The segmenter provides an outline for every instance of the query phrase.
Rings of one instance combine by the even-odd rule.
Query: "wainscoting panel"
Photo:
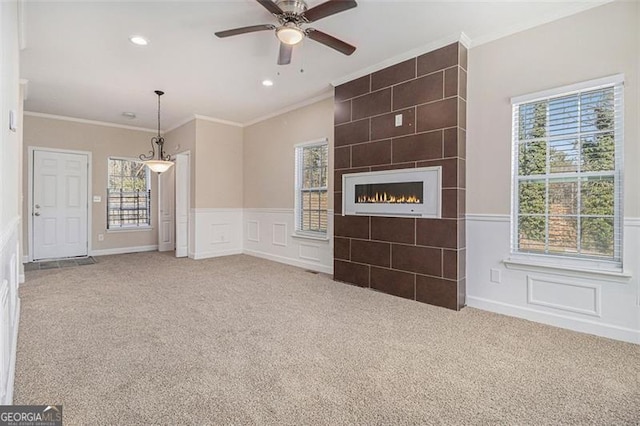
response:
[[[325,240],[313,239],[296,236],[293,233],[295,226],[293,209],[244,209],[244,229],[248,229],[244,241],[244,252],[247,254],[324,273],[333,274],[333,252],[332,237]],[[333,234],[333,211],[329,212],[328,237]]]
[[[227,208],[223,209],[192,209],[194,236],[194,250],[192,258],[199,259],[238,254],[242,253],[243,235],[243,208]]]
[[[555,309],[560,311],[583,314],[597,317],[601,317],[601,296],[600,285],[593,285],[567,281],[562,279],[552,279],[528,275],[527,278],[527,303],[530,305],[536,305]]]
[[[287,223],[274,223],[272,225],[273,231],[272,236],[273,240],[272,241],[273,245],[279,245],[277,246],[287,247]]]
[[[18,291],[20,275],[20,253],[19,236],[21,223],[20,218],[16,217],[4,229],[0,229],[0,355],[0,405],[8,405],[12,404],[15,369],[17,336],[19,323],[20,307],[20,300],[18,296]]]
[[[304,243],[299,243],[299,258],[315,262],[321,262],[320,255],[320,251],[318,246]]]
[[[618,276],[593,273],[584,270],[574,271],[567,269],[537,267],[526,269],[529,267],[508,268],[503,261],[510,256],[510,217],[506,215],[485,215],[467,214],[467,302],[469,306],[583,332],[640,344],[640,272],[638,262],[640,255],[640,222],[633,218],[626,219],[624,229],[624,274]]]
[[[231,223],[218,223],[214,224],[211,224],[210,243],[213,244],[227,244],[231,241],[232,225]]]
[[[259,243],[260,241],[259,228],[259,222],[254,220],[246,221],[247,225],[247,240],[250,241]]]

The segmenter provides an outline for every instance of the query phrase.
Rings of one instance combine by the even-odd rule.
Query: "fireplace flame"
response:
[[[414,195],[404,196],[406,195],[398,196],[392,195],[385,192],[379,193],[377,192],[373,195],[362,195],[358,196],[357,203],[377,203],[400,204],[421,204],[421,199]]]

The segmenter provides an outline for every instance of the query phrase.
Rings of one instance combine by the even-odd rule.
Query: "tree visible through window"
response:
[[[139,161],[115,158],[108,158],[107,215],[107,229],[148,226],[151,222],[150,206],[150,178],[148,169]]]
[[[318,143],[307,144],[296,147],[296,231],[326,234],[327,230],[328,188],[328,145],[326,140]]]
[[[620,139],[621,87],[610,86],[514,105],[515,202],[514,211],[514,251],[522,252],[599,258],[619,262],[621,234],[620,177]]]

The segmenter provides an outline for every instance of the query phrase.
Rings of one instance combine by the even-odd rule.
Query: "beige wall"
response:
[[[18,17],[17,12],[18,6],[16,1],[2,1],[0,5],[0,27],[2,31],[0,50],[0,69],[1,81],[0,93],[1,113],[0,122],[1,126],[0,151],[0,201],[0,232],[4,233],[6,227],[20,215],[20,189],[16,183],[19,181],[21,140],[18,132],[9,131],[9,111],[13,111],[19,119],[20,106],[19,81]]]
[[[243,208],[243,203],[242,195],[243,191],[243,132],[241,127],[224,124],[196,118],[196,145],[195,164],[196,168],[195,187],[195,208]]]
[[[190,154],[190,207],[194,209],[196,198],[195,194],[196,170],[196,165],[194,160],[196,156],[196,121],[195,119],[165,134],[165,152],[169,154],[174,158],[176,154],[183,153],[189,150]]]
[[[333,120],[334,114],[333,99],[332,97],[310,105],[249,126],[244,129],[244,208],[294,208],[294,145],[327,137],[329,141],[329,170],[333,171]],[[329,194],[333,194],[333,174],[329,173]],[[329,196],[329,208],[333,209],[333,198]]]
[[[597,8],[473,48],[469,50],[467,156],[467,214],[510,214],[511,159],[511,97],[620,73],[625,73],[625,149],[625,217],[640,217],[640,200],[637,189],[640,185],[640,148],[638,123],[639,83],[639,6],[637,2],[615,2]]]
[[[152,230],[138,231],[106,231],[106,208],[107,162],[109,156],[135,158],[140,154],[149,150],[150,139],[154,133],[141,131],[32,116],[24,116],[24,159],[28,162],[28,147],[35,147],[87,151],[92,152],[92,194],[102,196],[101,203],[89,203],[92,221],[92,228],[90,235],[93,250],[157,245],[157,176],[152,172]],[[25,165],[23,174],[24,210],[27,213],[28,183],[28,169]],[[26,244],[24,254],[28,253],[27,222],[23,226]],[[104,241],[98,241],[98,234],[104,234]]]

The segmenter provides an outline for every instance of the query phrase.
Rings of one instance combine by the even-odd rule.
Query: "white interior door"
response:
[[[176,158],[176,209],[176,257],[188,257],[188,237],[190,193],[190,154],[179,154]]]
[[[84,256],[88,255],[88,202],[87,198],[88,174],[88,156],[84,154],[76,154],[39,150],[35,150],[33,154],[32,226],[33,260]]]
[[[175,229],[174,210],[175,193],[174,189],[175,185],[175,167],[170,167],[168,170],[158,175],[159,192],[159,251],[170,251],[175,249],[175,244],[174,233]]]

